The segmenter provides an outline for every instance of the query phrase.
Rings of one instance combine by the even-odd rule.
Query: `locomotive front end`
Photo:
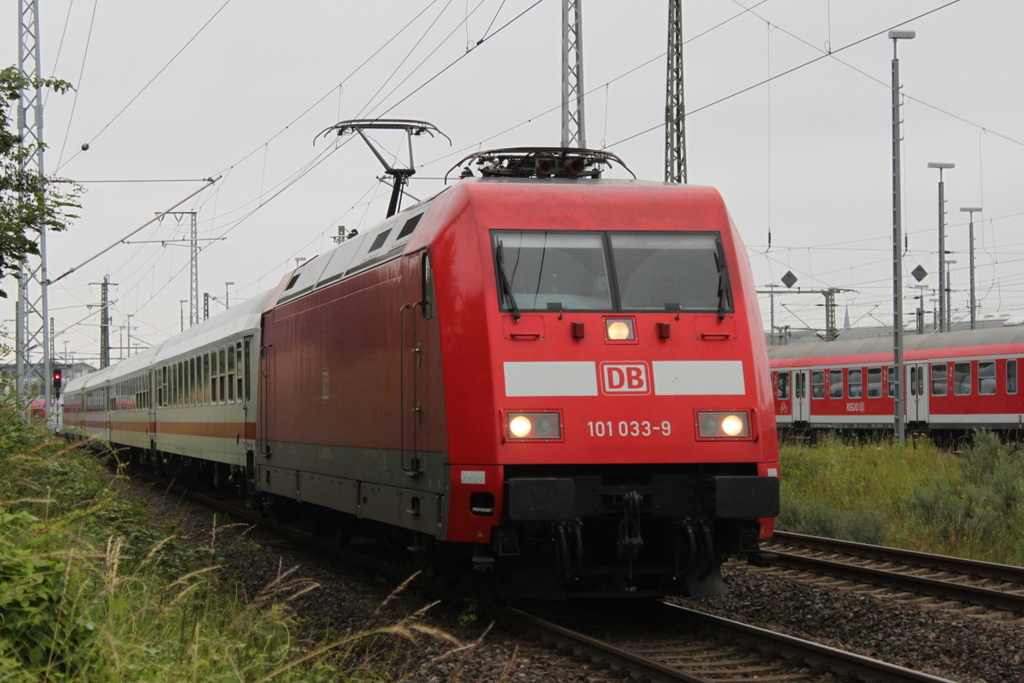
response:
[[[488,286],[480,301],[487,322],[486,349],[470,329],[447,339],[445,358],[452,478],[448,520],[448,539],[474,542],[474,566],[496,572],[501,593],[518,596],[555,597],[597,595],[711,595],[725,591],[719,568],[725,557],[742,552],[753,562],[766,561],[758,541],[770,535],[779,504],[778,452],[764,343],[746,256],[717,192],[709,189],[612,182],[532,184],[478,182],[472,218]],[[485,367],[491,401],[481,401],[455,367]],[[490,427],[457,432],[455,414],[463,426],[479,419]],[[456,288],[470,273],[453,273]]]

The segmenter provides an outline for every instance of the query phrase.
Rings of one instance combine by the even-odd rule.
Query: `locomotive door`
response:
[[[422,250],[402,258],[403,304],[400,309],[400,353],[402,442],[401,447],[401,465],[406,474],[417,478],[423,471],[422,457],[425,411],[429,420],[427,372],[428,358],[425,329],[427,321],[435,317],[433,294],[433,278],[428,251]]]
[[[928,407],[929,381],[927,374],[927,364],[912,363],[906,366],[907,379],[906,406],[906,418],[908,423],[928,421]]]
[[[792,415],[794,422],[807,422],[809,418],[808,393],[809,377],[808,370],[794,370],[793,375],[792,402],[793,406]]]

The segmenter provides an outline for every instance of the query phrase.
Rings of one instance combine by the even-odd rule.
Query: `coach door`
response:
[[[926,364],[911,363],[906,365],[907,381],[907,393],[906,417],[908,423],[921,422],[926,422],[928,418],[928,403],[929,383]]]
[[[792,391],[793,399],[792,403],[793,407],[793,422],[807,422],[809,418],[808,396],[809,372],[806,370],[795,370],[793,373],[793,387]]]
[[[417,477],[422,473],[423,463],[421,458],[422,440],[425,419],[430,419],[426,378],[428,363],[428,349],[424,333],[427,321],[435,316],[433,296],[433,277],[428,251],[422,250],[403,258],[402,273],[404,301],[399,311],[400,320],[402,452],[402,469],[410,476]]]

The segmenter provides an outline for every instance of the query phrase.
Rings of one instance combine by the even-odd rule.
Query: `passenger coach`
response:
[[[469,178],[296,268],[276,289],[123,363],[68,385],[66,427],[75,434],[99,436],[128,449],[139,462],[178,471],[200,472],[237,485],[269,513],[297,517],[346,536],[377,527],[390,543],[408,547],[433,574],[470,566],[493,578],[500,593],[517,596],[713,594],[724,590],[718,566],[731,553],[762,561],[758,540],[770,536],[778,505],[778,456],[768,363],[753,282],[743,246],[718,193],[708,188],[628,181],[512,177],[502,162],[482,160],[483,178]],[[565,162],[573,175],[596,176],[601,159],[583,155]]]
[[[1017,327],[905,336],[905,405],[907,425],[912,429],[959,433],[981,428],[1003,431],[1020,431],[1024,422],[1024,402],[1019,391],[1020,367],[1024,352],[1024,329]],[[769,349],[777,421],[780,427],[841,430],[891,429],[895,410],[891,338],[786,345]]]

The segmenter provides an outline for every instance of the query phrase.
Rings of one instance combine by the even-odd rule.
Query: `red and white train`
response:
[[[907,428],[938,433],[958,434],[979,428],[1006,431],[1024,431],[1024,397],[1020,392],[1020,374],[1024,360],[1024,330],[1018,326],[905,337],[904,394]],[[844,431],[892,429],[894,412],[893,353],[891,337],[789,345],[769,348],[777,421],[780,428],[823,429]]]
[[[712,594],[724,590],[718,565],[732,553],[760,562],[759,540],[770,536],[778,509],[778,450],[766,351],[751,271],[739,236],[717,191],[702,187],[598,179],[602,153],[515,150],[513,155],[483,153],[478,160],[483,177],[469,177],[297,268],[275,288],[132,358],[68,384],[64,399],[64,431],[73,438],[98,438],[125,450],[141,465],[233,485],[266,509],[317,520],[319,526],[352,531],[375,527],[435,568],[469,567],[491,573],[500,595],[521,596]]]

